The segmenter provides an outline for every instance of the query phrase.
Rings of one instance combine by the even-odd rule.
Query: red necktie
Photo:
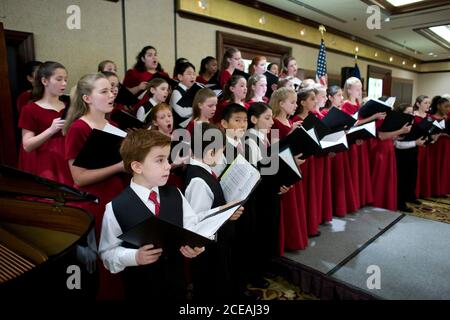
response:
[[[160,204],[157,199],[157,193],[156,191],[152,191],[149,196],[149,200],[153,202],[155,206],[155,216],[157,217],[159,214],[160,208]]]
[[[211,171],[211,175],[217,180],[218,178],[214,171]]]
[[[240,140],[237,144],[237,149],[239,153],[244,154],[244,151],[241,143]]]

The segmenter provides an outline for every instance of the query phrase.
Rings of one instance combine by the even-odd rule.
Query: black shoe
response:
[[[317,233],[313,235],[309,235],[309,238],[313,238],[318,237],[322,234],[321,233],[319,230]]]
[[[421,205],[422,203],[422,202],[416,199],[412,200],[407,202],[409,202],[409,203],[417,205]]]

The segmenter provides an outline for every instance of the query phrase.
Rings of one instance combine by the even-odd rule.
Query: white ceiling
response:
[[[366,22],[370,15],[366,12],[368,5],[360,0],[259,0],[261,2],[296,15],[306,18],[355,36],[361,38],[421,60],[430,61],[450,58],[450,51],[440,46],[414,31],[413,29],[423,27],[447,24],[450,24],[450,0],[447,5],[436,8],[398,15],[391,16],[389,21],[385,21],[387,15],[381,12],[381,29],[377,29],[371,30],[367,28]]]

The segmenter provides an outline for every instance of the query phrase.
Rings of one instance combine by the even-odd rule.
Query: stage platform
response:
[[[305,250],[285,253],[285,256],[277,261],[286,276],[303,290],[324,299],[450,299],[450,224],[425,219],[373,207],[366,207],[343,218],[334,217],[331,223],[320,226],[321,236],[310,240],[309,247]]]

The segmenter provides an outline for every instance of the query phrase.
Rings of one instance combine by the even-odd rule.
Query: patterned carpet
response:
[[[407,204],[415,211],[411,213],[405,213],[407,214],[417,216],[422,218],[427,219],[433,220],[450,224],[450,197],[445,198],[437,198],[419,199],[422,203],[421,205],[411,204]]]
[[[274,276],[264,278],[270,283],[269,287],[264,289],[252,287],[250,284],[247,288],[247,295],[257,300],[318,300],[314,296],[303,293],[298,287],[292,284],[280,276]],[[412,208],[415,211],[411,213],[404,213],[407,214],[417,216],[426,219],[428,219],[450,224],[450,197],[448,196],[445,198],[437,198],[419,199],[423,203],[419,205],[409,203],[408,206]]]

